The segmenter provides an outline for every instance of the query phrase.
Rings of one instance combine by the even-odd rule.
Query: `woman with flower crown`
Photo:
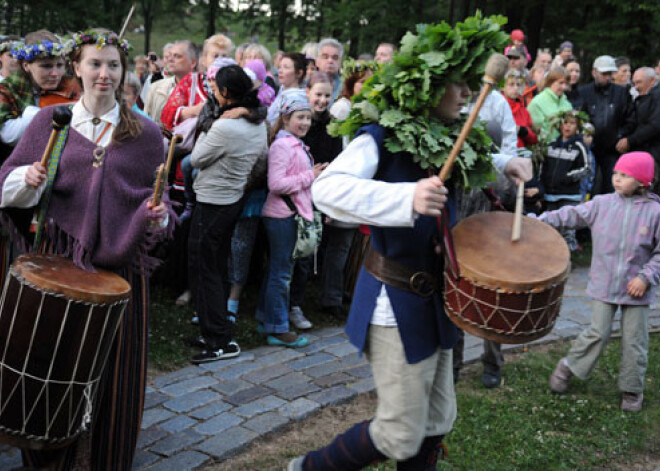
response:
[[[54,451],[24,451],[25,466],[60,471],[72,469],[131,470],[143,411],[147,362],[147,342],[149,299],[148,275],[155,262],[148,254],[155,242],[171,233],[174,220],[173,214],[167,204],[153,205],[151,200],[154,172],[163,161],[164,151],[159,129],[153,122],[133,112],[120,100],[127,62],[128,43],[119,39],[115,33],[99,29],[73,35],[72,65],[76,77],[82,86],[82,98],[71,107],[72,117],[55,176],[46,215],[47,229],[43,235],[46,246],[54,246],[56,251],[72,255],[74,263],[85,269],[104,268],[122,275],[132,285],[132,297],[126,310],[112,349],[93,409],[91,428],[69,447]],[[21,139],[11,156],[0,169],[0,195],[1,220],[10,230],[14,228],[13,212],[5,212],[5,207],[33,209],[39,202],[49,175],[39,161],[49,137],[54,107],[47,107],[35,115],[25,132],[28,137]],[[26,245],[19,237],[18,244]]]
[[[80,96],[80,87],[74,79],[65,77],[66,67],[66,56],[70,49],[53,34],[45,29],[27,34],[24,43],[15,43],[10,52],[20,63],[19,73],[10,76],[0,84],[0,164],[7,158],[40,108],[53,104],[75,102]]]

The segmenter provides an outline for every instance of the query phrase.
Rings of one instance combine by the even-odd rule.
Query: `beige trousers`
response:
[[[370,325],[366,355],[371,365],[378,398],[376,415],[370,426],[370,435],[377,449],[389,458],[398,461],[404,460],[416,455],[425,437],[446,434],[451,430],[456,416],[456,400],[453,381],[452,360],[452,350],[439,349],[431,356],[415,364],[409,364],[406,360],[398,328]]]
[[[619,389],[623,392],[639,393],[644,391],[644,382],[648,361],[648,306],[642,306],[622,305],[621,328],[621,361],[618,384]],[[586,380],[593,369],[606,344],[611,332],[613,318],[619,305],[605,303],[600,301],[593,301],[593,307],[590,326],[579,335],[573,343],[567,355],[567,362],[572,373],[582,380]]]

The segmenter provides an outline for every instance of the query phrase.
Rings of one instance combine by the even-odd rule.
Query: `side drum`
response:
[[[118,275],[102,270],[91,273],[76,267],[71,261],[58,256],[29,254],[18,257],[10,268],[0,302],[0,440],[23,449],[53,449],[69,445],[86,428],[91,419],[100,380],[117,331],[130,296],[130,285]]]
[[[530,342],[546,335],[552,330],[560,310],[564,286],[570,270],[570,252],[564,240],[558,232],[546,224],[530,218],[523,218],[521,240],[511,243],[512,213],[491,212],[474,215],[458,223],[452,232],[460,274],[457,279],[447,268],[445,272],[445,302],[446,312],[455,324],[468,333],[504,344],[518,344]]]

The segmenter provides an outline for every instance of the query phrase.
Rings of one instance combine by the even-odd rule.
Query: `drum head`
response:
[[[534,219],[523,216],[521,228],[521,239],[515,243],[511,241],[513,214],[506,212],[489,212],[473,215],[458,223],[452,231],[457,258],[461,275],[477,284],[488,286],[494,289],[508,289],[514,291],[532,291],[562,280],[567,276],[570,268],[570,252],[562,236],[553,227]]]
[[[130,296],[130,286],[126,280],[116,274],[103,270],[88,272],[74,265],[73,261],[55,255],[27,254],[18,257],[11,267],[13,275],[45,291],[60,294],[69,299],[96,304],[102,304],[111,303],[126,299]]]

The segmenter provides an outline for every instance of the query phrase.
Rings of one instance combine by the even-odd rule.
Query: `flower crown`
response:
[[[365,72],[369,70],[374,71],[378,69],[380,64],[374,61],[357,61],[349,57],[345,59],[342,65],[342,79],[345,80],[356,72],[360,73]]]
[[[73,47],[78,48],[90,44],[95,45],[99,49],[109,45],[113,45],[123,50],[126,54],[130,51],[131,47],[129,43],[126,39],[120,39],[116,33],[112,32],[100,32],[89,29],[84,31],[72,34],[71,39],[73,43]]]
[[[0,54],[1,54],[7,51],[11,51],[11,50],[15,43],[15,41],[11,40],[3,40],[0,44]]]
[[[57,57],[63,57],[69,54],[71,50],[71,46],[69,42],[53,42],[49,40],[44,40],[36,44],[25,44],[22,42],[14,42],[11,49],[11,54],[15,59],[30,62],[38,58]]]

